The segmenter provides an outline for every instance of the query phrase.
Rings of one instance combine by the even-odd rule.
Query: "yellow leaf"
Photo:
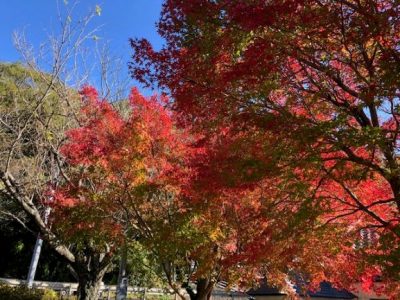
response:
[[[96,5],[95,10],[96,13],[99,17],[101,14],[102,10],[100,6],[98,5]]]

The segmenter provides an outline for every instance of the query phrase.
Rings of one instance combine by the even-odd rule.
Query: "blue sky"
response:
[[[122,57],[124,61],[128,62],[130,57],[131,51],[128,42],[129,37],[144,37],[151,41],[155,48],[160,48],[163,42],[161,38],[157,35],[155,24],[159,17],[162,3],[162,0],[81,0],[77,3],[73,14],[73,18],[78,18],[85,15],[97,5],[101,7],[101,15],[93,19],[91,26],[95,27],[101,26],[100,32],[97,34],[101,40],[109,42],[111,52],[115,55]],[[14,62],[20,59],[19,55],[13,46],[12,35],[13,31],[24,31],[29,42],[35,47],[46,41],[47,35],[59,29],[57,3],[62,12],[65,10],[64,0],[0,0],[0,61]],[[68,0],[68,8],[74,3],[74,0]]]

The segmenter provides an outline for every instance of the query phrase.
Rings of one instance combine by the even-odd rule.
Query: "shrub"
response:
[[[58,293],[56,291],[49,289],[45,289],[47,290],[43,290],[43,294],[41,300],[55,300],[59,299]]]
[[[44,290],[34,289],[30,289],[24,285],[16,286],[15,287],[3,284],[0,284],[0,299],[3,300],[55,300],[59,299],[58,294],[54,290],[48,289]]]
[[[41,290],[30,289],[25,286],[16,286],[14,287],[2,284],[0,284],[0,299],[5,300],[42,300],[42,297],[45,291]]]

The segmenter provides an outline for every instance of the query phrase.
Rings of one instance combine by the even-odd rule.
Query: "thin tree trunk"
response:
[[[39,260],[42,247],[43,243],[43,239],[41,238],[40,233],[39,233],[36,240],[33,253],[31,260],[30,266],[27,278],[27,287],[32,288]],[[45,211],[44,222],[46,224],[48,223],[48,219],[50,212],[50,207],[47,207]]]
[[[35,277],[37,267],[40,256],[43,241],[40,236],[40,233],[37,237],[36,242],[34,248],[33,254],[31,260],[30,266],[27,278],[27,286],[30,288],[32,288],[34,279]]]
[[[127,296],[127,291],[128,285],[126,273],[127,257],[127,248],[126,241],[122,246],[121,251],[121,255],[120,262],[118,279],[116,300],[125,300]]]

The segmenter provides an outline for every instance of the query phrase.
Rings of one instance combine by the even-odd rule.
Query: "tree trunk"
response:
[[[92,253],[80,253],[76,256],[77,258],[75,263],[70,265],[74,270],[78,278],[78,300],[98,300],[99,293],[103,277],[110,267],[112,257],[111,252],[103,253],[92,251]],[[86,252],[88,252],[92,249],[88,245],[86,248]]]
[[[98,297],[100,289],[103,276],[105,272],[100,272],[96,274],[95,275],[92,271],[91,273],[79,274],[78,273],[79,278],[78,291],[78,300],[98,300]]]
[[[30,288],[32,288],[39,260],[42,247],[43,241],[40,236],[40,234],[38,234],[34,248],[34,250],[32,256],[28,274],[27,279],[27,286]]]
[[[196,294],[188,285],[186,288],[191,300],[209,300],[211,296],[212,291],[214,287],[214,282],[208,279],[204,278],[197,280],[196,289]]]
[[[121,254],[119,271],[117,287],[117,291],[116,300],[124,300],[127,298],[127,294],[128,282],[126,271],[127,259],[127,246],[125,241],[121,249]]]

